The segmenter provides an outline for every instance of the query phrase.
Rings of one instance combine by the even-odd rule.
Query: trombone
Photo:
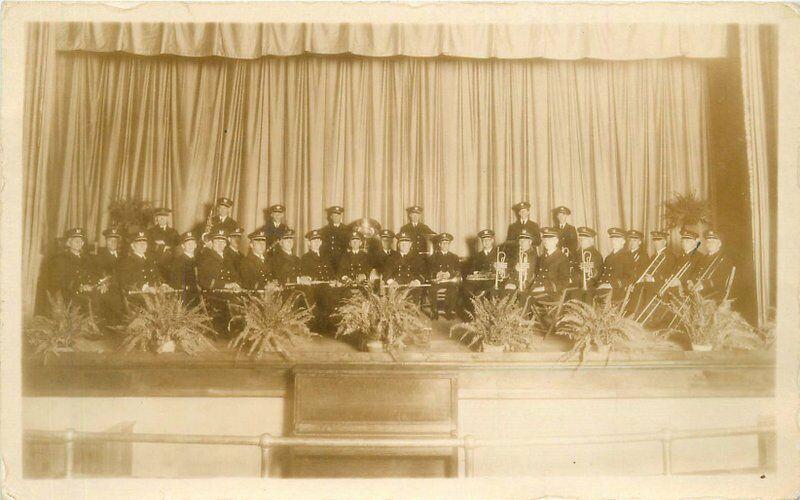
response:
[[[689,292],[695,292],[697,289],[697,285],[708,279],[713,275],[721,261],[719,253],[714,258],[714,259],[705,269],[703,273],[693,284]],[[671,328],[675,321],[691,299],[691,293],[686,295],[677,311],[667,327]]]
[[[668,278],[665,281],[654,296],[650,300],[635,319],[635,321],[639,322],[643,325],[645,325],[663,301],[661,297],[665,294],[670,287],[671,282],[675,280],[681,280],[691,265],[691,261],[687,259],[685,263],[674,273]]]

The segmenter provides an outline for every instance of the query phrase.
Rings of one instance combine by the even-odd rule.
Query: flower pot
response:
[[[170,340],[165,342],[158,347],[156,352],[159,353],[170,353],[175,352],[176,346],[174,342],[175,341]]]
[[[493,353],[500,353],[505,351],[505,345],[494,345],[486,343],[482,343],[482,352]]]
[[[711,344],[700,344],[692,343],[692,349],[693,351],[702,352],[709,352],[713,350]]]
[[[367,352],[382,352],[384,351],[383,344],[380,340],[369,340],[371,341],[367,341],[365,345]]]

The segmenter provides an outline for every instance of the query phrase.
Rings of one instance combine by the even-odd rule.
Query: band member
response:
[[[668,311],[664,309],[664,302],[669,300],[679,285],[679,281],[672,283],[667,283],[677,268],[677,258],[668,247],[669,232],[656,230],[650,232],[654,250],[653,256],[637,286],[642,289],[641,302],[635,309],[635,319],[644,325],[652,321],[656,324],[660,324],[664,316]]]
[[[610,228],[608,233],[612,247],[612,251],[606,256],[603,265],[603,271],[598,280],[597,292],[602,293],[606,293],[610,292],[612,300],[621,300],[627,292],[627,287],[632,284],[635,279],[633,261],[631,255],[624,249],[626,232],[622,229],[618,228]]]
[[[677,258],[672,251],[668,248],[669,238],[669,233],[665,231],[655,230],[650,232],[652,242],[654,250],[652,261],[657,261],[657,266],[652,267],[650,273],[644,275],[643,280],[646,282],[654,283],[658,285],[662,284],[672,273],[676,266]],[[659,258],[661,263],[658,263]]]
[[[281,235],[278,241],[278,247],[271,259],[273,273],[279,284],[284,285],[292,283],[297,283],[298,279],[301,275],[301,261],[293,252],[295,232],[291,229],[286,228]]]
[[[267,236],[264,230],[260,229],[249,234],[248,237],[250,245],[250,250],[247,255],[241,259],[239,268],[243,287],[249,290],[260,290],[264,289],[267,283],[273,279],[273,275],[270,263],[266,254],[266,246]]]
[[[642,244],[643,238],[643,234],[641,231],[635,230],[629,230],[626,234],[626,240],[627,250],[630,254],[632,259],[635,279],[641,278],[650,263],[650,259],[645,248]]]
[[[387,260],[384,278],[388,286],[402,285],[419,286],[425,281],[426,269],[425,261],[421,255],[412,251],[413,243],[413,238],[411,234],[402,231],[397,235],[398,245],[398,253]],[[419,289],[412,291],[410,295],[418,301],[422,296]]]
[[[391,230],[385,229],[379,233],[380,244],[381,248],[375,252],[372,258],[372,266],[381,275],[385,274],[385,265],[388,259],[393,255],[397,254],[397,252],[393,247],[395,236]]]
[[[229,239],[228,244],[225,249],[225,251],[228,256],[233,262],[238,272],[241,273],[241,269],[240,267],[244,256],[241,252],[241,239],[243,235],[243,229],[237,226],[233,231],[229,233]]]
[[[322,331],[329,330],[330,326],[328,319],[333,311],[338,296],[330,285],[335,280],[335,274],[330,261],[320,250],[324,241],[322,231],[313,230],[306,233],[309,249],[301,258],[300,267],[301,276],[299,282],[307,284],[318,282],[304,291],[309,305],[315,305],[314,314],[315,330]]]
[[[559,240],[560,232],[559,228],[549,227],[551,228],[542,228],[541,233],[543,244],[543,253],[538,260],[537,270],[529,289],[533,297],[538,300],[551,301],[559,300],[561,292],[572,286],[570,261],[559,247]]]
[[[114,226],[103,231],[105,246],[98,249],[94,262],[95,271],[99,277],[107,285],[107,292],[100,295],[101,312],[107,325],[118,325],[124,319],[124,303],[121,296],[117,272],[122,256],[122,235]]]
[[[83,228],[77,227],[67,231],[65,235],[65,249],[57,254],[50,267],[49,285],[48,289],[52,295],[60,294],[65,301],[77,304],[87,313],[92,311],[92,295],[97,284],[97,276],[94,270],[93,263],[84,250],[86,242],[86,235]],[[100,287],[104,289],[105,285],[100,282]]]
[[[575,227],[567,222],[568,218],[571,214],[571,210],[565,206],[558,206],[553,211],[555,220],[559,231],[558,240],[558,248],[573,262],[577,264],[579,260],[576,256],[579,248],[578,235]]]
[[[197,254],[197,240],[192,232],[186,232],[181,235],[181,242],[179,247],[172,253],[172,257],[166,266],[166,274],[167,282],[171,288],[181,291],[184,303],[190,306],[196,306],[200,304],[200,297],[198,285]]]
[[[451,321],[455,316],[459,287],[458,282],[461,274],[459,257],[449,250],[450,244],[453,240],[453,236],[448,233],[442,233],[436,239],[438,248],[429,259],[428,271],[431,284],[429,291],[429,302],[431,306],[432,319],[438,319],[438,292],[443,290],[444,298],[443,309],[445,318]]]
[[[221,290],[221,289],[237,291],[241,290],[241,279],[232,258],[225,252],[228,242],[228,231],[218,227],[209,237],[211,242],[211,250],[203,253],[197,264],[198,276],[198,283],[203,291],[208,291]]]
[[[212,229],[221,229],[229,233],[235,230],[239,225],[237,221],[231,218],[231,214],[233,202],[232,200],[226,197],[221,197],[217,199],[215,210],[216,214],[212,218],[211,223]]]
[[[340,259],[338,270],[338,276],[341,281],[346,284],[367,284],[372,268],[370,256],[362,248],[363,241],[361,233],[353,230],[350,234],[349,244],[350,248]]]
[[[504,283],[507,277],[508,264],[506,260],[505,253],[495,246],[495,232],[490,229],[482,229],[477,235],[480,242],[480,249],[473,257],[469,267],[470,271],[465,286],[468,297],[477,295],[481,293],[492,293],[495,285],[499,286]]]
[[[729,292],[728,287],[728,282],[732,278],[734,266],[730,258],[721,251],[722,245],[722,241],[718,233],[712,229],[705,232],[705,245],[708,253],[702,260],[702,272],[696,275],[696,282],[694,285],[694,289],[702,294],[704,297],[719,300],[726,298]]]
[[[274,204],[267,209],[269,219],[263,228],[267,236],[267,254],[277,253],[279,245],[283,245],[279,241],[285,232],[290,228],[283,222],[285,214],[285,207],[281,204]],[[291,237],[293,242],[294,236]]]
[[[180,241],[180,237],[177,231],[172,227],[168,225],[170,216],[172,210],[167,208],[156,208],[153,214],[154,224],[146,230],[149,240],[148,248],[156,258],[160,257],[164,252],[176,247]]]
[[[698,250],[701,244],[698,233],[683,228],[680,233],[682,250],[676,265],[677,269],[685,268],[681,275],[671,277],[669,287],[674,288],[680,288],[687,291],[702,271],[704,261],[703,256]]]
[[[169,290],[169,285],[164,283],[156,260],[147,253],[149,238],[145,232],[138,232],[133,236],[130,246],[130,250],[120,263],[118,273],[120,287],[123,293],[138,291],[153,293],[158,289]]]
[[[409,222],[400,228],[400,233],[404,233],[410,236],[412,240],[411,252],[417,254],[428,254],[428,240],[437,234],[428,226],[420,221],[424,210],[419,206],[415,205],[407,208]]]
[[[523,229],[532,236],[532,246],[535,250],[541,244],[540,229],[538,224],[529,219],[530,211],[530,202],[524,201],[513,205],[512,209],[514,210],[517,220],[509,225],[507,232],[506,241],[504,245],[509,253],[513,254],[517,247],[518,238]]]
[[[337,205],[326,208],[328,224],[319,230],[322,239],[321,254],[327,257],[330,263],[334,268],[338,268],[339,261],[349,246],[349,239],[351,231],[347,226],[342,223],[343,215],[343,207]]]
[[[511,261],[509,265],[510,272],[505,285],[505,290],[515,290],[518,292],[525,292],[529,291],[531,285],[534,280],[537,268],[537,251],[533,246],[533,242],[536,235],[531,233],[525,227],[518,233],[516,251],[511,253]],[[557,238],[553,243],[557,244]]]
[[[579,288],[581,292],[576,292],[580,300],[590,304],[593,301],[594,293],[598,283],[599,278],[602,273],[603,257],[595,245],[596,230],[588,227],[579,227],[577,231],[580,247],[580,259],[577,271],[572,280]]]

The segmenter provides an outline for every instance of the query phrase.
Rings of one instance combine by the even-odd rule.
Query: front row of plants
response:
[[[574,344],[568,355],[582,358],[589,352],[668,350],[681,349],[672,339],[677,334],[686,334],[697,350],[753,349],[769,347],[773,341],[771,328],[753,329],[731,306],[730,299],[719,303],[695,294],[681,307],[671,305],[678,320],[674,328],[653,332],[626,316],[619,305],[608,300],[589,304],[569,300],[561,307],[523,303],[514,296],[473,298],[469,321],[454,325],[449,332],[472,347],[487,351],[535,351],[537,342],[551,332],[569,338]],[[365,287],[344,299],[333,315],[337,337],[356,338],[361,347],[371,351],[386,351],[394,356],[409,345],[429,345],[431,328],[419,305],[409,299],[408,289],[389,288],[379,294]],[[121,338],[119,346],[123,351],[182,352],[191,355],[217,349],[212,339],[218,333],[212,326],[212,317],[202,305],[191,307],[172,294],[143,295],[140,304],[133,304],[122,326],[111,327]],[[244,354],[257,357],[273,351],[287,357],[305,340],[316,336],[309,327],[313,317],[313,308],[299,306],[298,296],[269,288],[263,292],[231,305],[231,325],[238,334],[228,343],[230,347]],[[47,359],[67,351],[97,351],[103,329],[93,316],[58,297],[50,297],[50,315],[34,317],[26,326],[25,333],[34,355]]]

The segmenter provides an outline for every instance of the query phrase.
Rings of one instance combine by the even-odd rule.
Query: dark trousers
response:
[[[438,317],[439,301],[438,299],[440,291],[443,291],[443,312],[448,318],[453,316],[455,314],[457,302],[459,294],[459,287],[453,283],[446,283],[448,284],[432,285],[429,289],[428,296],[432,314],[434,318]]]

